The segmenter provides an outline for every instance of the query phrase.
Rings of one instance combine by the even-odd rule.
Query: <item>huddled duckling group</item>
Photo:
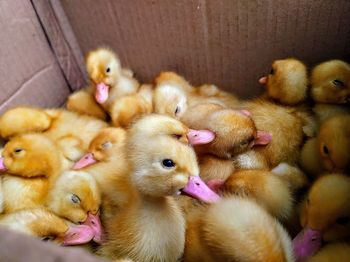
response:
[[[67,99],[67,109],[41,109],[29,107],[18,107],[9,110],[0,116],[0,136],[7,142],[1,150],[0,167],[0,225],[59,244],[81,246],[94,253],[116,261],[293,261],[349,261],[350,255],[350,161],[350,65],[340,60],[332,60],[319,64],[309,72],[304,63],[293,58],[274,61],[270,73],[258,80],[266,89],[265,93],[256,99],[242,100],[214,85],[206,84],[196,87],[174,72],[161,72],[151,84],[139,84],[131,70],[123,68],[116,54],[109,49],[100,48],[90,52],[85,59],[90,82],[88,87],[73,94]]]

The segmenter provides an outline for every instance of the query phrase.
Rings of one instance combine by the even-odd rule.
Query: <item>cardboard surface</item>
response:
[[[258,78],[269,71],[271,62],[276,59],[294,56],[304,60],[309,65],[331,58],[350,59],[350,1],[342,0],[306,0],[302,1],[288,0],[190,0],[142,0],[137,1],[121,0],[116,1],[110,0],[61,0],[62,5],[81,48],[84,53],[97,46],[108,45],[118,53],[123,63],[133,69],[140,80],[146,82],[151,81],[160,70],[175,70],[195,84],[210,82],[249,98],[261,92],[261,88],[257,83]]]
[[[0,41],[0,77],[1,81],[0,112],[10,107],[18,105],[30,104],[40,106],[59,106],[65,101],[69,91],[67,84],[52,52],[48,44],[30,1],[12,0],[14,1],[0,1],[0,30],[2,34]]]

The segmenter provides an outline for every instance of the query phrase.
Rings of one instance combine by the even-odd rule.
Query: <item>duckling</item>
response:
[[[350,151],[350,115],[340,115],[327,119],[321,126],[317,138],[309,140],[302,148],[300,162],[302,166],[308,173],[314,177],[316,177],[325,172],[346,172],[349,170],[350,162],[349,149]]]
[[[153,103],[155,113],[163,114],[178,118],[182,116],[187,109],[188,103],[188,98],[187,94],[192,91],[193,91],[193,87],[182,77],[174,72],[162,72],[155,80],[154,100]]]
[[[185,238],[185,222],[180,209],[172,196],[182,193],[196,197],[208,202],[218,201],[218,196],[208,188],[199,178],[199,170],[194,151],[186,142],[177,140],[181,136],[186,136],[188,129],[180,122],[170,117],[159,115],[148,115],[135,122],[128,131],[126,147],[127,156],[130,166],[129,173],[118,176],[119,182],[115,190],[123,192],[126,196],[119,201],[119,209],[112,218],[106,222],[106,226],[108,237],[106,242],[99,251],[100,254],[113,259],[127,257],[137,261],[178,261],[182,256]]]
[[[321,248],[316,254],[306,260],[308,262],[326,262],[333,261],[346,262],[349,260],[350,256],[350,244],[345,242],[337,242],[335,243],[330,243]]]
[[[86,151],[90,142],[99,130],[108,126],[105,122],[89,116],[81,115],[61,109],[50,109],[42,110],[29,107],[18,107],[7,111],[0,117],[0,132],[3,138],[7,139],[16,135],[31,132],[41,132],[56,143],[68,161],[77,161]],[[36,123],[38,119],[42,119],[41,123]]]
[[[66,171],[59,176],[52,187],[48,194],[46,205],[49,210],[62,217],[76,224],[84,224],[90,227],[94,230],[95,235],[93,239],[98,243],[102,241],[102,228],[98,213],[101,202],[101,196],[96,182],[92,176],[85,172],[79,171]]]
[[[312,70],[311,77],[311,96],[315,102],[319,103],[338,104],[345,104],[349,102],[350,92],[350,65],[344,61],[338,60],[329,60],[331,61],[324,62],[318,65]]]
[[[296,105],[302,102],[306,99],[307,95],[308,87],[308,81],[307,68],[303,62],[294,58],[286,58],[288,59],[275,60],[272,64],[271,70],[269,74],[259,79],[259,83],[265,85],[267,90],[267,96],[284,105],[290,105],[288,106]]]
[[[163,72],[155,79],[154,102],[154,112],[161,114],[165,114],[177,118],[181,118],[189,106],[193,106],[199,103],[211,103],[218,104],[224,107],[232,106],[237,104],[239,100],[233,95],[221,90],[214,85],[210,85],[206,84],[199,87],[195,88],[181,76],[173,72]]]
[[[350,108],[345,104],[348,104],[350,99],[350,65],[344,61],[338,60],[331,60],[319,64],[312,70],[311,77],[311,96],[316,104],[313,110],[321,123],[328,118],[340,114],[350,114]]]
[[[2,191],[4,203],[3,212],[8,213],[21,209],[41,206],[45,203],[48,192],[52,185],[63,169],[63,156],[53,142],[42,134],[26,134],[15,137],[6,144],[3,150],[0,160],[1,172],[5,172],[2,176]]]
[[[256,170],[253,169],[249,170],[242,170],[234,172],[225,182],[222,189],[227,193],[238,195],[242,197],[249,197],[255,199],[260,204],[273,216],[283,221],[290,217],[293,206],[293,198],[292,193],[288,186],[284,181],[274,174],[266,170]]]
[[[114,204],[113,199],[119,199],[123,197],[116,189],[115,191],[114,183],[118,174],[123,174],[127,172],[128,168],[128,163],[125,152],[126,130],[119,128],[106,128],[101,130],[95,138],[91,141],[88,153],[84,156],[74,165],[73,169],[77,170],[79,169],[92,175],[98,184],[102,197],[102,220],[104,220],[112,214]]]
[[[0,225],[16,231],[40,238],[43,241],[48,241],[67,246],[70,245],[78,245],[87,243],[93,238],[93,231],[87,225],[72,225],[68,221],[57,216],[51,212],[43,208],[34,208],[32,209],[24,209],[0,216]]]
[[[242,169],[251,168],[259,168],[263,165],[269,169],[278,165],[279,163],[284,162],[288,163],[292,165],[296,165],[299,159],[300,151],[305,135],[305,127],[308,125],[310,117],[307,113],[298,111],[296,108],[281,106],[275,104],[261,99],[243,103],[241,107],[251,112],[251,117],[255,124],[257,129],[266,131],[272,136],[272,140],[265,147],[255,147],[249,152],[244,154],[244,156],[239,156],[234,160],[237,167]]]
[[[301,205],[300,218],[300,223],[304,229],[293,239],[293,244],[295,255],[298,261],[301,261],[314,254],[321,248],[323,242],[333,242],[348,238],[350,234],[350,178],[340,174],[331,174],[320,177],[312,186],[306,198]]]
[[[0,216],[0,225],[16,231],[17,231],[40,238],[44,241],[52,241],[58,244],[63,244],[65,235],[69,228],[69,223],[63,219],[59,217],[47,210],[43,208],[34,208],[32,209],[25,209],[8,214]]]
[[[121,109],[118,105],[121,101],[117,102],[121,97],[136,94],[139,87],[138,81],[133,77],[133,73],[129,70],[122,69],[120,61],[116,54],[111,50],[107,48],[98,48],[89,52],[86,58],[86,63],[87,71],[89,75],[91,83],[87,89],[76,94],[71,95],[68,99],[67,107],[71,110],[96,116],[102,115],[99,109],[101,107],[110,115],[115,126],[118,126],[120,120],[116,121],[118,117],[126,118],[136,113],[134,108],[129,106],[130,99],[126,102],[122,100],[123,105],[128,107]],[[145,101],[139,98],[138,99],[134,98],[132,102],[136,102],[138,107],[136,111],[141,111],[145,114],[144,107]],[[84,95],[78,94],[82,92],[89,93]],[[91,97],[95,97],[95,104],[92,100]],[[126,116],[118,116],[122,114],[126,112]],[[133,111],[127,112],[128,109]]]
[[[245,111],[227,109],[220,105],[205,103],[203,104],[198,104],[188,109],[181,119],[181,121],[191,128],[199,130],[207,130],[212,131],[215,135],[214,140],[210,143],[202,145],[196,147],[196,151],[202,153],[211,154],[221,158],[228,159],[235,155],[246,151],[256,145],[268,143],[270,139],[266,141],[261,139],[261,133],[258,132],[252,119]]]
[[[205,261],[205,262],[218,261],[293,261],[292,246],[290,238],[282,226],[261,207],[252,200],[234,197],[225,198],[218,202],[200,210],[197,210],[188,217],[186,237],[186,243],[184,257],[183,261]]]

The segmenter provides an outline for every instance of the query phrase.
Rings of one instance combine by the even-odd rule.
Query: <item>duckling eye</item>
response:
[[[167,169],[170,169],[175,167],[177,165],[172,161],[174,160],[169,159],[166,159],[162,160],[162,166]]]
[[[56,238],[52,236],[48,236],[44,237],[40,240],[45,242],[52,241]]]
[[[17,154],[18,154],[24,151],[24,149],[18,148],[16,148],[16,150],[15,148],[13,152]]]
[[[348,224],[350,222],[350,218],[345,216],[343,217],[339,217],[336,221],[337,224],[344,225]]]
[[[240,142],[240,146],[244,146],[248,145],[249,141],[248,143],[248,140],[243,140],[245,141]]]
[[[81,202],[80,198],[75,194],[72,194],[71,199],[72,202],[77,204]]]
[[[327,155],[329,154],[329,150],[327,146],[325,144],[322,149],[324,154]]]
[[[106,73],[110,73],[111,70],[110,67],[107,67],[106,69]]]
[[[332,81],[333,85],[337,86],[335,87],[340,87],[341,88],[345,86],[344,82],[343,82],[340,80],[336,79]]]
[[[180,111],[180,107],[178,106],[177,106],[175,111],[175,115],[177,115]]]
[[[112,147],[112,145],[111,141],[107,141],[108,142],[104,142],[102,145],[103,150],[104,149],[108,149]]]
[[[270,74],[274,74],[274,69],[272,68],[271,67]]]

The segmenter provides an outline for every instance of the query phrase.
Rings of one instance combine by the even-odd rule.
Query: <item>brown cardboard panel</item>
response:
[[[110,0],[61,0],[62,5],[84,53],[91,49],[101,45],[108,45],[118,52],[124,64],[132,68],[141,81],[149,82],[161,70],[176,70],[195,84],[207,82],[214,83],[226,89],[236,92],[245,97],[253,96],[261,91],[256,79],[268,72],[272,60],[292,56],[302,59],[309,65],[332,58],[350,59],[350,1],[344,0],[249,0],[195,0],[191,1],[183,0],[120,0],[116,1]]]
[[[46,40],[30,1],[25,1],[16,0],[12,1],[0,1],[0,29],[2,36],[0,39],[0,74],[1,84],[0,105],[1,103],[0,112],[11,106],[19,104],[28,103],[39,106],[59,106],[64,102],[69,92],[66,82],[59,67],[58,66]]]
[[[59,1],[32,0],[32,2],[41,24],[51,47],[70,87],[73,91],[86,85],[84,71],[81,70],[78,64],[80,61],[82,66],[84,60],[78,61],[72,48],[76,49],[77,43],[64,12],[62,9]],[[79,53],[78,59],[82,57],[82,53]]]

